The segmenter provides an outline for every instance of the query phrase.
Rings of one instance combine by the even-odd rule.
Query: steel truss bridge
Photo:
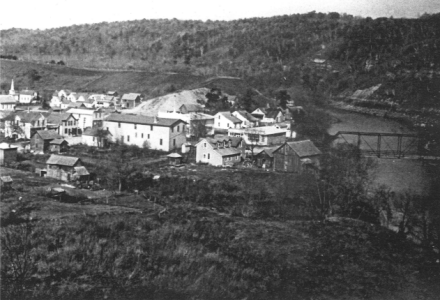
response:
[[[343,142],[356,145],[360,149],[362,154],[366,156],[375,156],[379,158],[412,158],[435,159],[440,159],[440,153],[433,154],[425,148],[426,142],[421,139],[418,135],[414,134],[385,133],[373,132],[341,131],[339,131],[334,136],[337,143]]]

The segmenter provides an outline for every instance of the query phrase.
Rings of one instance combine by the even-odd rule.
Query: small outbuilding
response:
[[[66,152],[68,148],[68,143],[66,140],[62,139],[56,139],[49,142],[49,151],[53,153],[59,153]]]
[[[310,140],[303,140],[305,141],[286,142],[273,151],[274,161],[274,170],[279,171],[299,173],[306,171],[315,171],[315,172],[319,170],[319,159],[322,153]]]
[[[7,190],[12,188],[12,184],[13,180],[10,176],[1,176],[0,179],[2,189]]]
[[[17,147],[7,143],[1,143],[0,146],[0,164],[1,166],[8,165],[13,162],[16,162],[17,158]]]
[[[176,153],[172,153],[168,155],[167,154],[169,164],[172,165],[180,165],[182,162],[182,156],[180,154]]]
[[[77,172],[76,167],[81,167],[82,163],[80,159],[76,157],[64,156],[52,154],[46,163],[47,165],[47,177],[55,178],[59,180],[68,181],[74,180],[74,176]]]
[[[77,180],[81,182],[88,182],[90,178],[90,174],[84,166],[77,166],[79,167],[74,167],[74,169],[73,180]]]

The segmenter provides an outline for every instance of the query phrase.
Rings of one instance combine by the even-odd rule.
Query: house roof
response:
[[[278,147],[269,147],[271,148],[267,148],[261,149],[261,151],[255,154],[258,155],[264,152],[270,157],[273,157],[274,156],[273,153],[277,148],[278,150]],[[254,151],[256,152],[255,149]]]
[[[256,114],[260,115],[261,113],[257,111],[259,110],[264,114],[266,114],[266,108],[262,107],[256,109],[250,114]]]
[[[296,154],[300,157],[306,157],[310,156],[319,155],[323,153],[309,140],[305,140],[303,141],[289,142],[285,143],[294,150]],[[279,147],[275,150],[277,150],[282,147]]]
[[[234,116],[229,112],[219,112],[217,113],[222,115],[230,121],[234,123],[242,123],[242,121]]]
[[[88,93],[77,93],[76,98],[77,96],[77,99],[82,96],[83,98],[87,100],[90,96],[90,94]]]
[[[74,167],[74,169],[76,173],[76,175],[82,176],[89,175],[90,175],[90,174],[84,166],[80,166],[78,167]]]
[[[138,96],[140,99],[141,94],[135,93],[127,93],[129,94],[125,94],[122,96],[122,100],[136,100]]]
[[[239,114],[244,118],[248,120],[250,122],[255,122],[259,121],[259,119],[253,116],[248,112],[244,110],[239,110],[241,111],[235,111]]]
[[[70,113],[51,113],[48,117],[48,123],[54,124],[58,124],[59,126],[63,121],[67,120],[71,115],[74,119],[77,119],[72,116],[72,114]]]
[[[25,111],[19,111],[21,112],[16,112],[15,116],[16,115],[18,115],[20,118],[22,122],[27,123],[33,122],[38,120],[43,116],[45,119],[46,117],[41,112]]]
[[[124,115],[118,114],[111,114],[104,120],[107,121],[112,122],[131,123],[136,124],[153,125],[157,126],[170,127],[176,123],[181,122],[185,123],[185,122],[179,119],[159,118],[146,116],[136,115],[122,114]],[[154,122],[156,118],[157,122]]]
[[[183,106],[184,107],[185,107],[188,112],[195,112],[202,111],[203,109],[203,107],[199,104],[182,104],[180,108],[181,110]]]
[[[75,157],[73,157],[57,155],[52,154],[46,163],[48,164],[57,165],[70,166],[74,166],[79,160],[79,158]]]
[[[239,149],[232,147],[228,147],[226,148],[225,148],[213,149],[222,156],[227,156],[241,154],[241,151]]]
[[[219,141],[226,140],[231,140],[232,142],[232,147],[238,147],[242,141],[243,139],[240,137],[227,136],[227,135],[216,134],[213,138]]]
[[[1,176],[0,178],[2,182],[6,183],[11,182],[13,182],[12,178],[9,176]]]
[[[54,131],[50,130],[40,130],[35,133],[37,134],[44,140],[50,140],[59,139],[63,137],[59,135],[59,134]]]
[[[4,104],[13,103],[17,103],[17,101],[13,96],[9,95],[0,95],[0,103]]]
[[[18,93],[21,95],[28,95],[32,96],[37,92],[34,90],[23,90]]]
[[[61,138],[62,139],[55,139],[49,142],[51,143],[49,144],[60,145],[65,142],[65,143],[69,143],[67,141]]]
[[[94,109],[84,108],[72,108],[68,110],[67,113],[77,114],[88,115],[93,115],[94,111],[95,111]]]
[[[107,135],[111,135],[111,134],[108,130],[104,130],[96,127],[92,128],[88,127],[83,133],[83,135],[92,136],[97,137],[95,136],[99,136],[99,131],[102,130],[102,131],[107,133]]]
[[[278,109],[267,109],[266,112],[265,117],[268,118],[276,118],[277,116],[281,111]]]

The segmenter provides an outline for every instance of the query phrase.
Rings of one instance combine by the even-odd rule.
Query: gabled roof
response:
[[[74,167],[75,173],[76,173],[75,175],[81,176],[90,175],[86,168],[84,166],[80,166],[78,167]]]
[[[127,93],[129,94],[125,94],[122,96],[122,100],[135,100],[139,97],[140,99],[141,94],[135,93]]]
[[[248,112],[244,110],[238,110],[240,111],[236,111],[239,115],[246,119],[250,122],[257,122],[261,119],[259,119],[253,116]]]
[[[22,122],[27,123],[33,122],[38,120],[42,117],[46,118],[41,112],[37,112],[29,111],[31,112],[25,111],[19,111],[21,112],[17,112],[15,115],[19,116]]]
[[[266,112],[265,117],[268,118],[276,118],[277,116],[281,111],[282,114],[281,110],[277,109],[267,109]]]
[[[274,156],[273,153],[277,148],[278,150],[278,147],[273,147],[269,148],[265,148],[260,151],[261,152],[256,153],[256,155],[258,155],[264,152],[265,153],[270,157],[273,157]]]
[[[81,97],[81,96],[84,97],[85,101],[86,100],[90,97],[91,94],[87,93],[79,93],[76,95],[77,99]]]
[[[234,123],[242,123],[242,121],[234,116],[229,112],[218,112],[218,114],[220,114],[230,121]]]
[[[48,164],[57,165],[70,166],[74,166],[79,160],[79,158],[75,157],[73,157],[57,155],[52,154],[46,163]]]
[[[44,140],[51,140],[63,138],[59,134],[52,130],[40,130],[35,133],[37,134]]]
[[[75,119],[77,118],[74,118],[71,113],[51,113],[48,117],[48,118],[47,122],[51,124],[59,124],[63,123],[61,122],[66,120],[71,116]]]
[[[136,115],[122,114],[124,115],[118,114],[110,114],[104,121],[115,122],[128,123],[148,125],[161,126],[166,127],[170,127],[176,123],[180,122],[185,123],[185,122],[179,119],[175,119],[161,118],[144,116]],[[156,120],[158,122],[155,122],[155,118]]]
[[[203,107],[199,104],[182,104],[180,108],[181,110],[183,106],[184,107],[185,107],[188,112],[196,112],[203,111]]]
[[[28,95],[32,96],[37,92],[34,90],[23,90],[18,93],[21,95]]]
[[[17,103],[17,101],[13,96],[9,95],[0,95],[0,103],[5,104],[13,103]]]
[[[50,143],[48,144],[60,145],[65,142],[65,143],[69,143],[67,141],[61,138],[62,139],[57,139],[50,141]]]
[[[235,148],[239,146],[243,139],[240,137],[227,136],[227,135],[216,134],[215,136],[214,134],[214,139],[219,140],[217,141],[226,140],[231,140],[232,142],[232,147],[236,147]]]
[[[261,113],[257,111],[259,110],[264,114],[266,114],[266,108],[262,107],[256,109],[250,114],[261,114]]]
[[[222,156],[229,156],[234,155],[241,154],[241,151],[239,149],[232,147],[226,147],[228,148],[213,149]]]
[[[309,140],[303,140],[305,141],[287,142],[286,141],[286,145],[293,149],[293,150],[300,158],[303,157],[313,156],[322,154],[322,152]],[[274,151],[275,152],[283,146],[283,145],[279,147]]]

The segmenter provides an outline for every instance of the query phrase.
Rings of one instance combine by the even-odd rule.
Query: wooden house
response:
[[[68,143],[66,140],[62,139],[55,139],[49,142],[49,151],[52,153],[59,153],[66,152],[68,148]]]
[[[273,164],[274,158],[273,151],[278,148],[277,147],[274,147],[270,148],[265,148],[260,151],[255,154],[256,164],[259,167],[265,169],[271,169],[273,168]]]
[[[83,167],[80,159],[76,157],[63,156],[59,155],[52,154],[46,163],[47,165],[47,174],[46,176],[60,180],[67,181],[75,180],[82,177],[80,176],[86,176],[87,169],[84,171],[85,168],[77,168],[79,167]]]
[[[241,158],[243,154],[243,146],[242,139],[240,138],[225,136],[219,136],[212,138],[204,138],[199,141],[196,145],[196,162],[207,163],[211,165],[216,166],[230,165],[241,161]]]
[[[35,132],[31,138],[30,142],[30,146],[31,150],[33,150],[38,153],[41,153],[49,150],[50,144],[50,142],[56,139],[62,139],[62,136],[60,135],[56,132],[52,130],[40,130]]]
[[[123,108],[133,108],[140,104],[142,100],[141,95],[142,94],[134,93],[123,94],[121,101],[121,104]]]
[[[310,170],[315,172],[319,170],[319,159],[322,152],[309,140],[303,140],[305,141],[286,142],[277,148],[273,151],[274,161],[274,170],[277,171],[300,173]]]

